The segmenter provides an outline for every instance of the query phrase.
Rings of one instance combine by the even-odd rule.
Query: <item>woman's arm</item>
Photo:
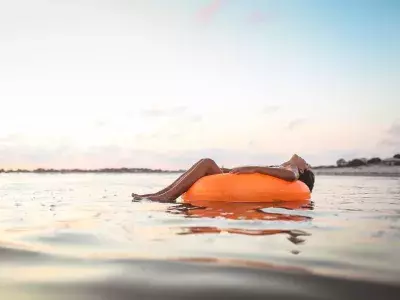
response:
[[[297,170],[292,170],[296,168],[289,168],[291,169],[285,168],[280,168],[262,167],[258,167],[254,170],[258,173],[264,174],[272,176],[289,181],[294,181],[298,179],[298,174]]]
[[[257,166],[245,166],[247,167],[242,167],[231,169],[230,173],[238,174],[242,174],[257,173],[264,174],[272,176],[288,181],[293,181],[297,180],[299,175],[297,169],[293,168],[294,167],[282,168],[267,167]]]

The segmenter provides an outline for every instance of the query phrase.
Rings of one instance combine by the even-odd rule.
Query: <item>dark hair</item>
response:
[[[304,172],[299,174],[299,176],[298,180],[299,180],[306,184],[312,193],[312,191],[314,186],[315,178],[314,173],[310,170],[305,170]]]

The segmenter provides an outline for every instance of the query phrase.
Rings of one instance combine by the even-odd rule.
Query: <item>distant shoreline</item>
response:
[[[360,176],[383,177],[400,177],[400,166],[371,165],[367,166],[353,167],[319,167],[313,168],[313,172],[317,175],[322,175],[343,176]]]
[[[151,173],[160,174],[165,174],[182,173],[186,171],[182,169],[178,170],[167,170],[143,168],[114,168],[92,169],[46,169],[41,168],[33,170],[26,170],[22,169],[12,170],[8,170],[0,169],[0,174],[21,174],[25,173],[32,174],[85,174],[89,173],[94,174],[147,174]],[[312,170],[317,175],[342,176],[360,176],[383,177],[400,177],[400,166],[372,165],[366,165],[368,166],[352,167],[322,166],[313,167]]]

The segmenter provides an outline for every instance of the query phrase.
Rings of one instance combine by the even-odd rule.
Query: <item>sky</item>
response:
[[[240,0],[78,0],[60,1],[0,0],[0,168],[93,168],[112,167],[187,168],[201,158],[208,157],[227,167],[251,164],[263,165],[278,164],[296,153],[302,156],[312,165],[333,164],[340,158],[370,157],[377,156],[385,158],[400,152],[400,55],[400,2],[396,1]]]

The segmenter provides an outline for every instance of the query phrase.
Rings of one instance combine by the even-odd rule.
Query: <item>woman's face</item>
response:
[[[300,172],[302,172],[307,169],[309,168],[309,166],[305,160],[296,154],[294,154],[289,161],[290,163],[294,165],[298,168]]]

